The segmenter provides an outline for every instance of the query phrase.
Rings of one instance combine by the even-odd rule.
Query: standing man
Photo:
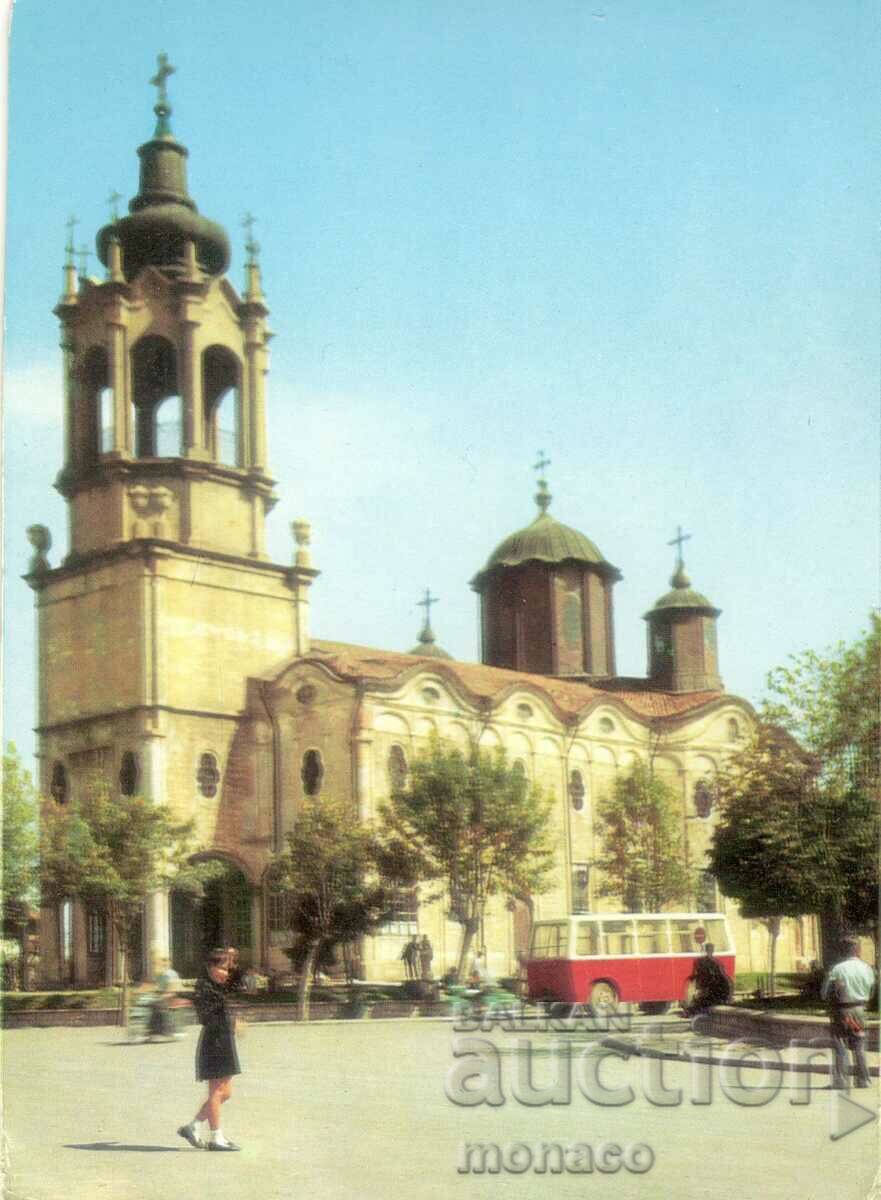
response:
[[[835,1057],[833,1069],[832,1088],[845,1091],[849,1087],[847,1050],[851,1050],[856,1076],[856,1087],[865,1088],[871,1086],[866,1057],[866,1022],[865,1007],[871,995],[875,982],[875,972],[860,958],[859,943],[849,938],[842,944],[844,958],[830,969],[823,984],[821,995],[830,1003],[830,1027]]]
[[[419,957],[421,968],[421,976],[423,980],[431,980],[432,976],[431,968],[433,957],[433,949],[427,934],[424,934],[419,945]]]

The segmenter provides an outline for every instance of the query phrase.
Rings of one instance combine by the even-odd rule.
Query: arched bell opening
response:
[[[87,351],[83,361],[81,375],[83,390],[81,441],[81,458],[84,466],[94,465],[101,454],[113,448],[113,415],[112,390],[109,385],[109,364],[107,352],[103,346],[93,346]]]
[[[137,457],[176,457],[182,454],[183,415],[181,398],[178,389],[177,355],[174,345],[167,339],[158,335],[150,335],[140,339],[135,345],[132,354],[133,399],[136,412],[136,441],[135,452]]]
[[[243,465],[241,430],[241,400],[240,391],[241,369],[239,361],[233,353],[224,346],[213,345],[204,350],[202,359],[205,442],[212,461],[238,467]]]

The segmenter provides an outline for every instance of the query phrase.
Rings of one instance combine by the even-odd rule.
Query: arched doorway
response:
[[[217,859],[223,872],[203,885],[203,895],[197,896],[188,891],[172,889],[170,897],[172,967],[184,978],[192,978],[200,973],[207,952],[212,948],[234,946],[239,949],[242,965],[249,965],[253,960],[252,914],[253,890],[245,874],[230,861]]]

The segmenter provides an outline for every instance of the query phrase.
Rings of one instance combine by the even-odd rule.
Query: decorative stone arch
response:
[[[81,422],[79,434],[80,466],[85,467],[94,465],[102,454],[112,447],[113,397],[110,382],[109,360],[106,348],[102,345],[93,345],[84,352],[79,373],[81,389]]]
[[[170,456],[177,457],[182,453],[183,425],[183,407],[179,390],[178,358],[176,346],[167,337],[152,333],[142,337],[134,344],[131,354],[133,400],[136,416],[136,431],[135,454],[138,458],[162,456],[163,452],[173,447],[176,434],[176,448]],[[164,408],[168,412],[169,420],[160,440],[159,411]]]
[[[254,907],[258,885],[245,862],[236,854],[227,850],[211,849],[192,856],[191,863],[218,861],[226,867],[225,874],[204,884],[204,896],[198,897],[180,889],[172,888],[169,899],[172,965],[183,978],[191,978],[200,972],[207,952],[213,948],[234,946],[239,950],[242,964],[247,965],[254,961],[257,951],[254,935]]]
[[[205,446],[214,461],[233,466],[244,466],[241,394],[242,364],[233,351],[226,346],[214,344],[204,350],[201,358]]]

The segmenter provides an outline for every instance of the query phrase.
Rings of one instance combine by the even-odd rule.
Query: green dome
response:
[[[720,612],[704,595],[691,588],[691,582],[681,563],[670,580],[673,589],[657,600],[651,611],[645,615],[645,619],[649,619],[652,615],[665,610],[677,609],[702,610],[717,617]]]
[[[529,526],[511,534],[500,543],[490,556],[484,568],[472,582],[472,586],[479,586],[485,577],[497,567],[516,567],[531,560],[552,563],[572,561],[595,565],[605,574],[620,579],[620,574],[616,568],[606,561],[596,545],[582,533],[558,521],[546,512],[540,512]]]

